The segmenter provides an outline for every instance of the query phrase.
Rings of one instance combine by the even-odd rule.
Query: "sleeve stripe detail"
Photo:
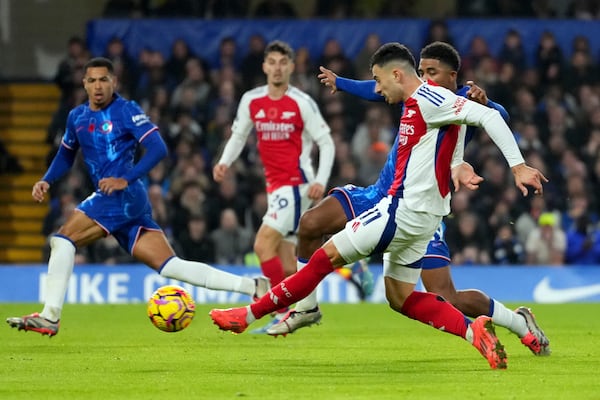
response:
[[[142,142],[148,135],[154,131],[158,131],[158,126],[157,128],[156,126],[152,128],[144,134],[141,137],[138,142]]]

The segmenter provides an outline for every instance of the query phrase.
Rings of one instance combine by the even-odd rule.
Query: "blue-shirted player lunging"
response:
[[[212,289],[238,292],[259,297],[268,291],[268,280],[263,277],[253,279],[226,273],[203,263],[183,260],[176,256],[165,235],[154,220],[146,191],[140,179],[167,155],[167,149],[156,126],[135,102],[126,100],[114,92],[117,82],[111,61],[104,58],[93,58],[85,65],[83,82],[89,101],[73,109],[68,116],[67,127],[59,150],[43,178],[33,186],[32,197],[41,203],[50,185],[66,173],[73,164],[78,149],[81,148],[83,157],[96,191],[81,203],[50,240],[51,250],[45,289],[46,297],[43,312],[20,317],[7,318],[8,324],[21,330],[32,331],[51,336],[58,334],[61,314],[69,279],[73,271],[76,248],[90,244],[110,234],[116,238],[121,246],[139,260],[158,272],[161,276]],[[134,155],[139,142],[147,149],[139,161],[134,165]]]

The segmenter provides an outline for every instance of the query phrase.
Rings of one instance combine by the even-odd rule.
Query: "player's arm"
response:
[[[473,101],[457,96],[449,91],[444,91],[444,101],[439,107],[427,107],[428,122],[438,126],[449,124],[462,124],[479,126],[484,129],[500,150],[510,166],[514,176],[516,185],[525,196],[529,193],[525,185],[529,185],[533,187],[537,195],[543,193],[542,182],[548,182],[544,175],[538,170],[527,166],[510,129],[497,110],[489,108]]]
[[[375,80],[356,80],[340,77],[332,71],[322,66],[320,67],[321,73],[317,76],[323,84],[328,87],[331,87],[331,92],[334,93],[339,90],[343,91],[369,101],[385,102],[385,98],[375,92]]]
[[[224,148],[223,153],[213,169],[213,179],[217,182],[221,182],[224,178],[230,166],[240,155],[247,141],[248,136],[252,129],[253,123],[250,114],[250,101],[247,95],[243,95],[237,110],[235,119],[232,125],[232,133]]]
[[[500,104],[493,101],[488,98],[485,90],[480,87],[475,85],[473,81],[467,81],[468,89],[466,92],[466,97],[481,104],[485,105],[489,107],[497,110],[505,121],[508,122],[510,118],[508,113],[504,107]]]
[[[139,160],[132,169],[129,170],[123,177],[129,184],[148,174],[151,169],[155,167],[158,163],[168,155],[168,149],[157,128],[145,136],[141,142],[140,142],[145,149],[144,155]]]
[[[140,143],[145,149],[144,154],[136,164],[121,177],[106,177],[99,180],[98,187],[102,192],[110,195],[115,191],[126,189],[132,183],[144,176],[148,174],[151,169],[158,164],[161,160],[167,156],[168,152],[167,148],[157,128],[149,132]]]
[[[309,187],[308,197],[313,200],[317,200],[323,197],[327,183],[329,179],[333,165],[335,156],[335,148],[333,140],[331,136],[329,127],[323,118],[314,100],[307,96],[308,100],[307,102],[300,104],[305,130],[316,143],[319,150],[319,163],[314,183]]]
[[[32,197],[39,202],[43,201],[45,193],[49,190],[51,184],[58,180],[68,172],[73,165],[79,145],[75,133],[73,122],[72,111],[67,118],[66,130],[57,153],[53,159],[48,169],[40,181],[35,183],[32,190]]]

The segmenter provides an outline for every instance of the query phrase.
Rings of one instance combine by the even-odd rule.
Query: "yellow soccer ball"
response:
[[[192,297],[184,288],[173,285],[167,285],[159,288],[153,293],[148,302],[147,309],[147,313],[153,325],[159,329],[166,332],[176,332],[185,329],[192,321],[195,314],[195,303]]]

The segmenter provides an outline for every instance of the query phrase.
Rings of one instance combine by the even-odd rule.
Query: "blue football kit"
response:
[[[329,195],[337,199],[342,206],[348,220],[352,219],[373,207],[381,199],[387,196],[387,192],[393,180],[398,146],[398,136],[397,136],[383,168],[376,182],[368,187],[358,187],[350,184],[343,187],[337,187],[330,190]],[[429,244],[421,263],[422,269],[434,269],[448,266],[451,261],[449,249],[445,240],[445,225],[442,221]],[[372,101],[385,101],[385,99],[374,91],[375,80],[361,81],[338,77],[336,77],[336,85],[338,89],[355,95],[364,99]],[[498,110],[504,119],[508,121],[508,114],[504,107],[489,100],[487,106]],[[467,126],[465,138],[465,146],[472,138],[477,127]],[[467,91],[471,88],[468,86],[461,86],[456,93],[458,96],[467,97]]]
[[[136,241],[143,230],[161,230],[152,217],[152,212],[146,190],[140,178],[146,175],[155,164],[167,155],[167,150],[156,125],[151,121],[137,103],[126,100],[115,93],[111,103],[103,109],[96,111],[92,110],[87,102],[75,108],[69,113],[66,130],[58,152],[50,167],[42,179],[50,184],[64,175],[73,164],[77,150],[81,149],[84,161],[91,179],[96,189],[93,193],[78,205],[77,209],[93,220],[108,234],[112,234],[123,248],[131,254]],[[109,195],[100,191],[98,185],[100,180],[107,177],[122,178],[128,180],[128,185],[124,190],[116,191]],[[146,148],[146,154],[134,165],[135,154],[139,142]]]

